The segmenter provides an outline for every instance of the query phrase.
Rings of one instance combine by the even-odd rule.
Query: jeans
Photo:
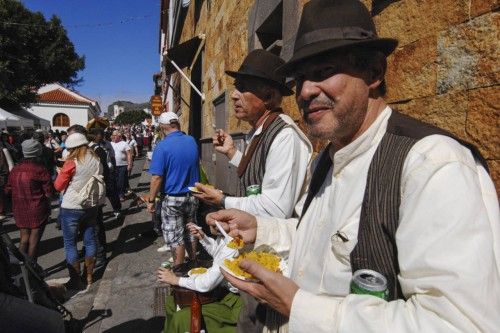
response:
[[[127,166],[116,166],[117,186],[117,191],[120,198],[120,199],[124,198],[125,194],[127,181],[128,173]]]
[[[96,254],[95,227],[97,215],[97,207],[86,209],[72,209],[60,208],[61,226],[62,226],[65,254],[67,263],[71,265],[77,262],[79,258],[78,259],[77,243],[78,231],[81,230],[83,237],[83,241],[85,248],[85,257],[94,257]]]
[[[109,176],[109,178],[110,179],[106,180],[106,195],[110,202],[114,212],[120,211],[122,207],[121,202],[120,202],[117,190],[117,174],[115,170],[110,169]]]
[[[99,205],[96,218],[96,223],[94,233],[95,231],[95,236],[97,256],[102,258],[100,259],[105,259],[106,257],[106,246],[107,244],[105,230],[103,215],[103,207]]]

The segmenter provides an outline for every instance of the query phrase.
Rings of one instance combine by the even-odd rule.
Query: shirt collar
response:
[[[183,133],[179,130],[177,130],[175,131],[170,133],[165,136],[165,138],[171,136],[183,135],[181,134]]]
[[[358,156],[364,153],[374,146],[378,145],[386,131],[387,123],[389,117],[392,111],[388,105],[378,116],[368,129],[352,142],[341,149],[335,152],[332,145],[329,152],[330,157],[333,161],[333,167],[334,165],[333,173],[336,174],[341,171],[341,170]]]

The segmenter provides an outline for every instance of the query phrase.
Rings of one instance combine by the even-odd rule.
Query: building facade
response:
[[[83,96],[56,83],[42,86],[38,91],[38,101],[25,109],[29,112],[38,117],[49,121],[53,130],[65,130],[69,127],[76,124],[86,126],[89,120],[99,115],[101,112],[98,102]]]
[[[386,76],[388,91],[386,98],[393,108],[427,122],[439,126],[476,145],[487,160],[495,184],[500,188],[500,110],[498,46],[499,2],[489,0],[465,1],[445,0],[362,0],[372,14],[380,36],[398,38],[398,48],[388,59],[388,70]],[[225,164],[221,157],[211,151],[208,142],[215,128],[222,128],[236,135],[249,129],[246,125],[234,119],[230,96],[233,80],[223,72],[236,69],[249,51],[258,48],[265,48],[287,59],[291,58],[295,34],[305,0],[239,0],[161,0],[161,16],[159,49],[162,67],[161,95],[170,108],[180,115],[183,129],[201,141],[202,159],[215,176],[217,165]],[[284,110],[301,125],[301,117],[292,95],[284,100]],[[224,178],[220,170],[216,181]],[[171,64],[176,62],[183,74]],[[315,142],[316,151],[323,144]]]

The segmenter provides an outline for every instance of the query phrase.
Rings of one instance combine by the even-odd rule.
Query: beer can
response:
[[[161,265],[162,268],[170,269],[171,267],[171,263],[168,261],[164,261],[166,262],[162,262]]]
[[[350,286],[350,292],[353,294],[366,294],[381,298],[387,301],[388,297],[387,280],[382,274],[375,271],[367,269],[362,269],[356,271],[353,275]]]
[[[246,194],[247,198],[249,196],[261,194],[261,186],[259,185],[251,185],[246,188]]]

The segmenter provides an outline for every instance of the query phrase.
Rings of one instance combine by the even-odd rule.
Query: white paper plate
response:
[[[238,274],[237,274],[232,271],[226,266],[224,262],[223,262],[221,263],[220,264],[220,268],[232,276],[244,281],[251,282],[259,282],[259,280],[255,278],[247,278]],[[279,267],[282,273],[284,273],[287,269],[287,264],[286,262],[282,257],[280,261]],[[233,261],[231,260],[236,260],[236,258],[232,259],[229,260]]]
[[[259,282],[259,280],[257,279],[247,278],[243,276],[237,274],[232,271],[223,263],[219,267],[230,275],[238,279],[249,282]]]

